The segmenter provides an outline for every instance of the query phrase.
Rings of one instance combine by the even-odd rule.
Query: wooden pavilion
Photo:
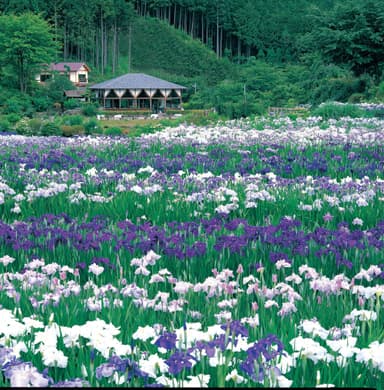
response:
[[[150,110],[155,112],[164,111],[168,108],[181,108],[182,98],[182,92],[186,87],[151,76],[141,73],[129,73],[119,77],[96,84],[89,88],[93,93],[96,100],[106,109],[117,109]]]

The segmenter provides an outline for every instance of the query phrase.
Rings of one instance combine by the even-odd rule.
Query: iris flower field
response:
[[[320,116],[294,120],[284,117],[235,120],[204,127],[181,125],[138,137],[27,137],[16,135],[0,135],[0,386],[105,387],[361,387],[384,389],[384,121],[376,118],[347,118],[323,120]]]

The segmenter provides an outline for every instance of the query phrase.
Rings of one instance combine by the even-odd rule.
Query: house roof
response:
[[[66,97],[71,98],[80,98],[85,96],[86,92],[83,90],[65,90],[64,93]]]
[[[94,85],[89,88],[92,89],[186,89],[186,87],[170,82],[161,79],[156,77],[141,73],[129,73]]]
[[[54,63],[50,64],[50,70],[62,72],[68,71],[68,67],[70,71],[78,71],[83,65],[89,72],[89,67],[83,62],[57,62],[59,63]]]

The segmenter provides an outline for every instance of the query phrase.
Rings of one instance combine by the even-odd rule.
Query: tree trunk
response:
[[[117,40],[117,35],[118,33],[117,28],[117,23],[115,19],[114,23],[113,32],[113,43],[112,62],[112,71],[113,75],[115,75],[117,66],[117,57],[118,53]]]
[[[64,60],[67,59],[68,55],[68,49],[67,34],[67,30],[66,23],[65,21],[63,28],[63,54]]]
[[[131,51],[132,33],[132,22],[130,22],[129,25],[129,29],[128,46],[128,73],[130,73],[131,67]]]
[[[219,18],[219,14],[217,9],[216,22],[216,54],[218,58],[220,55],[219,45],[220,43],[220,36]]]
[[[222,57],[223,55],[223,28],[220,28],[220,32],[219,47],[219,56]]]
[[[237,39],[237,49],[238,63],[240,63],[241,51],[241,41],[239,36]]]
[[[24,63],[22,55],[19,55],[18,59],[19,71],[19,86],[20,90],[22,93],[25,92],[24,89]]]
[[[191,37],[194,38],[194,28],[195,16],[195,12],[193,9],[192,14],[191,20],[190,33]]]
[[[183,28],[186,33],[188,34],[188,13],[187,9],[184,9],[184,28]]]
[[[204,39],[204,15],[202,11],[201,16],[201,40],[203,44],[205,40]]]
[[[108,32],[106,23],[105,22],[104,29],[104,68],[105,70],[108,64]]]
[[[102,14],[102,12],[101,10],[100,17],[100,39],[101,41],[100,56],[101,73],[103,76],[104,72],[104,49],[105,51],[104,44],[104,26]]]
[[[182,19],[183,9],[180,5],[179,10],[180,10],[179,13],[178,28],[181,29],[182,29]]]

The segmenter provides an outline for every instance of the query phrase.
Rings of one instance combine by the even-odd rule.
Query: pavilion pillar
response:
[[[164,89],[160,89],[161,94],[164,96],[164,108],[166,111],[167,97],[170,95],[171,91],[172,90]]]
[[[104,92],[104,100],[103,98],[104,104],[104,108],[106,108],[106,99],[111,90],[107,89],[105,89]]]
[[[156,91],[156,89],[145,89],[145,91],[149,98],[150,107],[150,111],[152,111],[152,98],[154,95]]]
[[[134,101],[133,107],[136,108],[137,108],[137,99],[142,90],[143,89],[129,89],[129,91],[132,95],[134,98],[133,103]]]
[[[115,90],[114,90],[117,96],[118,96],[119,102],[119,109],[121,109],[121,99],[124,94],[127,91],[123,89],[117,89]]]
[[[176,90],[175,91],[179,98],[179,103],[181,109],[182,101],[182,97],[181,90],[178,89]]]

